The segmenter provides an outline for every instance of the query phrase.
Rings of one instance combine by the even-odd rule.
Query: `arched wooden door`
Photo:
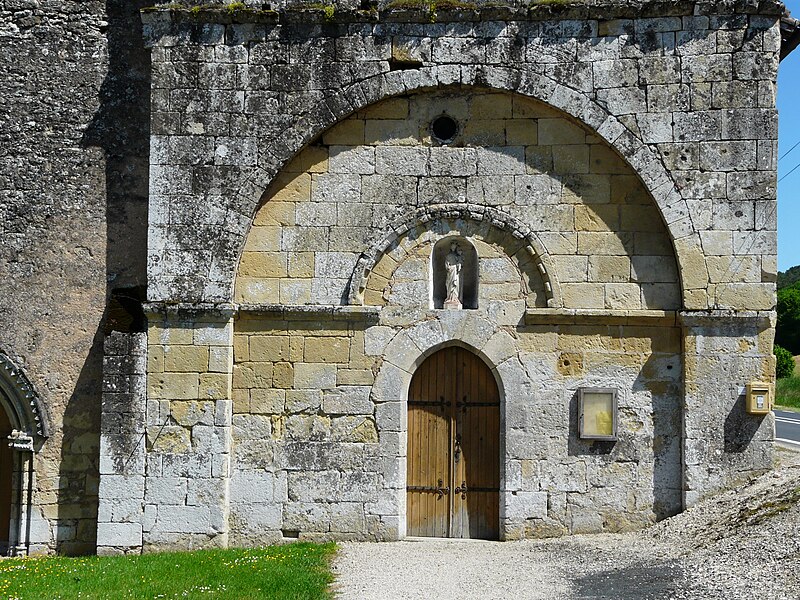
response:
[[[478,356],[461,347],[449,347],[435,353],[424,361],[412,378],[408,398],[407,519],[407,532],[409,536],[499,539],[499,392],[492,372]]]

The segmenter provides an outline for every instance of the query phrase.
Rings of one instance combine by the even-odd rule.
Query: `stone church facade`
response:
[[[774,87],[782,44],[780,3],[590,2],[478,7],[396,3],[384,6],[144,8],[137,40],[126,28],[140,16],[128,8],[90,25],[109,39],[104,87],[89,79],[74,92],[88,99],[64,119],[91,125],[64,155],[44,147],[28,168],[46,183],[0,179],[32,194],[19,207],[58,193],[59,173],[74,173],[64,184],[75,198],[99,197],[51,212],[75,218],[17,231],[17,257],[31,256],[23,243],[38,230],[61,255],[48,257],[48,269],[62,272],[63,287],[18,258],[6,279],[25,289],[8,291],[0,347],[8,367],[0,389],[15,441],[9,485],[9,545],[22,551],[133,553],[163,549],[265,544],[288,539],[396,540],[412,535],[513,539],[642,528],[772,465],[774,417],[745,412],[747,384],[774,381],[777,118]],[[614,399],[597,438],[584,436],[591,396]],[[19,28],[1,34],[20,40],[43,25]],[[62,322],[74,312],[83,325],[74,332]],[[44,325],[26,338],[35,314]]]

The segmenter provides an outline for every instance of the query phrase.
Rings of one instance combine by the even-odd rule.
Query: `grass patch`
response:
[[[245,600],[271,598],[284,599],[328,599],[332,597],[327,589],[333,578],[328,567],[336,546],[332,544],[301,543],[242,550],[212,550],[181,553],[164,553],[125,557],[85,557],[81,558],[49,557],[15,558],[0,561],[0,597],[19,600],[66,599],[107,599],[204,598]]]
[[[785,407],[800,409],[800,377],[796,376],[792,376],[779,379],[776,382],[776,404]]]

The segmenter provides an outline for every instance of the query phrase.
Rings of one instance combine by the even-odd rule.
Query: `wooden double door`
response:
[[[492,372],[478,356],[461,347],[450,347],[439,351],[426,359],[413,376],[408,396],[407,521],[407,534],[412,536],[499,539],[499,497],[500,461],[499,450],[500,402],[498,389]]]

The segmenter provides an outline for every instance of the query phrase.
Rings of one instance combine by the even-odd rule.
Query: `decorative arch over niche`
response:
[[[40,399],[32,384],[23,371],[4,353],[0,352],[0,403],[7,414],[13,430],[10,442],[12,447],[18,450],[38,451],[46,438],[50,435],[49,419]]]
[[[544,285],[548,308],[562,308],[562,301],[558,281],[546,250],[533,231],[519,220],[496,208],[471,204],[442,204],[423,207],[396,221],[367,243],[367,249],[359,258],[350,278],[348,304],[353,305],[363,305],[365,292],[370,274],[382,256],[397,247],[400,238],[410,233],[415,229],[436,220],[446,220],[461,221],[495,228],[503,231],[522,243],[526,253],[534,263]]]
[[[527,67],[513,68],[481,64],[474,69],[455,72],[435,66],[383,73],[345,87],[326,99],[327,112],[312,122],[302,119],[296,121],[281,133],[281,153],[272,148],[266,155],[274,157],[273,161],[253,170],[240,188],[234,201],[242,212],[252,219],[264,193],[273,179],[292,158],[327,129],[355,112],[375,103],[395,96],[448,86],[472,86],[518,94],[540,101],[566,114],[591,129],[625,160],[642,181],[661,214],[675,251],[682,297],[691,289],[705,288],[708,284],[708,274],[705,262],[696,260],[696,249],[701,247],[699,233],[694,226],[688,204],[680,193],[657,151],[644,143],[640,137],[584,93],[571,88]],[[226,273],[227,294],[218,300],[229,301],[232,296],[237,262],[246,242],[246,230],[238,236],[231,236],[229,231],[225,232],[222,251],[212,259],[211,272]],[[214,300],[218,293],[207,294],[206,300]],[[230,247],[234,242],[238,247]]]

